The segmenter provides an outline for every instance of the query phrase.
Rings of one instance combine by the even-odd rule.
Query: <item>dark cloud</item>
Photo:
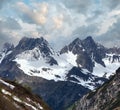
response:
[[[3,6],[3,4],[7,1],[5,0],[0,0],[0,10]]]
[[[120,19],[118,19],[116,23],[114,23],[112,27],[110,27],[108,31],[106,33],[102,35],[97,37],[97,40],[101,42],[101,43],[105,43],[103,44],[108,47],[112,47],[112,46],[116,45],[120,46],[120,42],[119,44],[120,40],[120,29],[119,31],[120,27]]]
[[[77,12],[85,14],[91,7],[92,9],[93,2],[94,4],[93,0],[57,0],[61,2],[62,2],[65,6],[71,10],[75,10]]]
[[[114,10],[113,9],[118,7],[119,5],[120,7],[120,0],[101,0],[103,7],[105,4],[105,7],[109,8],[110,10]]]
[[[86,38],[88,36],[93,36],[94,37],[96,32],[98,31],[97,27],[95,26],[98,24],[90,24],[92,25],[84,26],[80,27],[75,30],[74,29],[73,35],[75,35],[81,38],[82,39]]]
[[[96,10],[92,12],[92,16],[88,17],[86,21],[86,22],[90,23],[88,22],[93,22],[99,20],[97,19],[101,19],[99,18],[104,14],[104,10]]]
[[[14,19],[9,17],[4,20],[0,20],[0,26],[2,30],[3,28],[6,29],[14,30],[21,29],[21,27],[17,21]]]
[[[7,42],[11,42],[10,38],[9,40],[9,35],[5,33],[1,30],[0,31],[0,49],[1,49],[4,43]]]
[[[6,4],[11,2],[16,0],[0,0],[0,9],[4,7],[5,5],[6,7]]]
[[[15,42],[16,39],[13,37],[12,38],[12,34],[9,32],[14,31],[16,31],[21,29],[21,27],[17,21],[15,19],[11,18],[7,18],[4,20],[0,20],[0,47],[6,42]]]

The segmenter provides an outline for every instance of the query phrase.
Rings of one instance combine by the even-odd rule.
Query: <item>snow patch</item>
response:
[[[6,82],[1,79],[0,78],[0,83],[2,83],[7,86],[11,88],[12,89],[14,89],[16,87]]]
[[[8,51],[7,53],[3,52],[0,52],[0,64],[2,62],[4,58],[12,52],[13,51]]]
[[[39,60],[33,61],[28,61],[24,59],[18,59],[14,60],[19,64],[20,64],[20,67],[19,68],[24,71],[24,73],[28,75],[33,76],[41,77],[48,80],[63,81],[67,80],[66,79],[66,75],[68,72],[72,67],[70,64],[66,66],[60,66],[62,65],[61,63],[58,67],[58,65],[51,66],[43,61]]]
[[[77,53],[75,56],[72,52],[68,51],[68,53],[65,53],[61,55],[65,60],[74,66],[77,66],[76,60],[77,58]]]
[[[80,82],[76,83],[79,84],[85,87],[90,89],[91,90],[95,89],[95,86],[93,85],[88,84],[92,82],[92,79],[90,79],[86,81],[75,75],[72,75],[70,76],[78,80]],[[77,82],[74,81],[70,81],[75,83]]]
[[[72,54],[72,53],[69,54],[67,58],[67,60],[70,59],[70,57],[72,58],[69,62],[67,61],[66,60],[66,56],[59,56],[56,54],[51,55],[51,57],[53,57],[58,63],[58,65],[52,65],[52,66],[48,63],[47,62],[47,57],[43,57],[42,53],[37,49],[39,48],[35,48],[32,50],[26,51],[18,55],[17,56],[15,60],[20,66],[19,67],[20,69],[24,71],[24,73],[28,75],[33,76],[41,77],[48,80],[60,81],[64,81],[66,80],[66,76],[69,70],[72,69],[74,63],[75,66],[75,60],[77,56]],[[73,61],[72,64],[70,62]]]
[[[103,60],[106,66],[106,67],[103,66],[95,62],[95,67],[93,69],[93,73],[92,74],[97,76],[102,77],[106,74],[106,78],[109,78],[110,75],[113,75],[111,74],[116,72],[114,71],[119,68],[120,64],[120,62],[115,62],[111,63],[108,59],[109,58],[104,58]]]
[[[15,96],[13,96],[13,99],[16,101],[21,103],[22,101],[22,100]]]
[[[1,90],[3,94],[11,96],[11,93],[7,91],[4,89]]]
[[[23,101],[17,97],[15,96],[13,96],[13,99],[18,102],[25,104],[25,105],[30,107],[34,110],[38,110],[39,109],[34,106],[24,101]],[[39,104],[36,105],[42,110],[44,108]],[[29,98],[26,99],[31,100]]]

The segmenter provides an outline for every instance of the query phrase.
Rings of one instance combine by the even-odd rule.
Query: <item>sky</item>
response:
[[[42,36],[43,37],[52,45],[57,49],[61,48],[65,45],[69,43],[73,40],[78,37],[82,39],[86,38],[87,36],[91,36],[98,42],[102,44],[107,47],[118,46],[120,46],[120,0],[0,0],[0,47],[2,47],[3,43],[8,42],[12,43],[16,45],[22,37],[26,36],[27,37],[32,37],[36,38]]]

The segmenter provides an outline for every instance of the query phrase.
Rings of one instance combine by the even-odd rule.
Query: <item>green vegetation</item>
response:
[[[30,107],[25,104],[26,103],[30,104],[35,107],[38,108],[37,104],[40,104],[43,108],[43,110],[50,110],[50,109],[46,103],[43,103],[45,102],[41,99],[42,98],[38,96],[33,94],[31,91],[31,89],[28,85],[24,85],[24,87],[17,83],[15,82],[17,81],[8,81],[6,80],[4,81],[14,86],[14,89],[12,89],[8,86],[7,86],[4,84],[0,83],[0,110],[30,110]],[[1,89],[2,90],[3,89],[9,92],[10,94],[11,95],[7,94],[2,93]],[[15,97],[17,98],[15,101],[14,97]],[[28,98],[32,101],[30,101],[26,98]],[[22,100],[21,101],[17,101],[17,100],[18,99],[18,100]],[[19,105],[19,109],[18,107]]]
[[[72,105],[67,109],[65,110],[75,110],[76,106],[74,103],[73,105]]]
[[[23,87],[27,90],[31,92],[32,91],[31,87],[27,85],[23,85]]]

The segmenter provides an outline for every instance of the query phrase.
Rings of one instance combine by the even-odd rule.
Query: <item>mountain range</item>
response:
[[[74,41],[67,45],[62,48],[57,52],[51,47],[47,40],[46,41],[43,37],[37,38],[29,38],[25,37],[20,40],[17,46],[12,45],[14,44],[5,43],[0,53],[0,77],[5,78],[11,80],[15,80],[19,83],[23,85],[27,85],[31,88],[33,92],[41,96],[48,104],[53,110],[64,110],[72,104],[90,91],[100,86],[109,79],[116,69],[119,67],[120,63],[120,48],[112,47],[114,48],[107,48],[100,44],[95,42],[91,36],[88,36],[86,39],[82,40],[80,38],[76,38]]]

